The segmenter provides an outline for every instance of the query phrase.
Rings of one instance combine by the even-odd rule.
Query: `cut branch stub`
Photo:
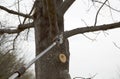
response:
[[[66,55],[64,54],[59,54],[59,59],[61,63],[66,63],[67,59]]]

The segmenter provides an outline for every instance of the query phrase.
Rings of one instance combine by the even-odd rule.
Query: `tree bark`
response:
[[[36,79],[71,79],[69,73],[69,48],[68,41],[66,40],[64,40],[64,43],[60,45],[57,45],[51,50],[36,62],[35,65]],[[44,6],[47,5],[43,2],[46,0],[36,0],[35,10],[34,17],[35,34],[36,53],[36,55],[37,55],[51,44],[52,44],[53,40],[52,39],[55,39],[53,38],[51,39],[50,34],[52,34],[51,32],[51,28],[49,18],[47,11],[47,8]],[[57,15],[57,20],[59,31],[62,32],[64,31],[63,15]],[[63,62],[61,61],[59,57],[61,56],[61,54],[65,56],[66,57],[62,57],[67,59]],[[58,6],[64,1],[60,0],[54,0],[56,1],[56,5]]]

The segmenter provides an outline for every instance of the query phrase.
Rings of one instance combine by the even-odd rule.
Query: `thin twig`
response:
[[[108,34],[109,35],[110,34],[104,31],[103,32],[103,33],[106,38]]]
[[[120,48],[114,41],[113,43],[115,46],[115,48],[116,46],[119,50]]]
[[[93,41],[97,40],[95,39],[93,39],[84,34],[82,35],[84,36],[90,40]]]
[[[28,13],[29,17],[32,13],[35,7],[35,1],[33,5],[33,6],[29,14]],[[27,18],[28,17],[25,17],[23,23],[24,24]]]
[[[104,4],[108,7],[112,9],[111,10],[118,12],[120,12],[120,10],[118,10],[114,8],[107,4]],[[96,0],[94,1],[101,4],[103,4],[103,2]]]
[[[0,5],[0,9],[1,9],[7,12],[12,14],[17,15],[24,17],[31,18],[32,20],[32,16],[27,15],[29,14],[20,13],[19,11],[19,13],[15,11],[9,9],[5,7]]]
[[[7,7],[11,7],[19,3],[17,2],[15,2],[11,5]],[[19,0],[20,3],[22,0]]]
[[[13,40],[13,49],[14,51],[15,47],[16,40],[20,34],[21,33],[17,33],[17,34]]]
[[[18,14],[20,12],[20,5],[19,0],[18,1]],[[21,23],[20,16],[18,15],[18,18],[21,25]]]
[[[110,7],[109,8],[111,17],[114,22],[114,20],[113,15]],[[110,2],[108,0],[108,5],[110,6]]]
[[[88,28],[88,24],[82,19],[81,20]]]
[[[100,11],[105,4],[108,0],[105,0],[104,2],[98,10],[96,14],[94,26],[96,26],[97,22],[98,15]]]
[[[35,1],[31,10],[28,15],[30,16],[34,10],[36,2]],[[30,28],[28,28],[26,39],[28,40],[28,36]],[[27,17],[25,17],[23,21],[23,24],[25,24],[25,22],[27,19]]]
[[[30,29],[28,29],[26,37],[26,40],[28,40],[28,36],[29,36]]]

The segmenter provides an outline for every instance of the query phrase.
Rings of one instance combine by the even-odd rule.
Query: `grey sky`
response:
[[[119,38],[120,31],[119,31],[120,29],[113,29],[115,30],[104,31],[108,33],[103,33],[105,32],[101,31],[100,32],[101,33],[96,37],[96,33],[99,33],[99,32],[89,33],[86,33],[85,35],[92,39],[97,38],[95,40],[91,40],[87,38],[83,35],[77,35],[73,37],[69,38],[70,44],[70,51],[71,55],[70,66],[70,72],[72,76],[73,77],[80,76],[85,77],[89,77],[96,74],[97,73],[96,77],[93,79],[119,79],[119,75],[120,71],[119,72],[120,62],[120,49],[116,48],[114,44],[112,43],[115,42],[119,47],[120,45],[120,36]],[[77,0],[67,13],[66,12],[65,19],[65,24],[66,30],[67,30],[79,27],[83,27],[87,25],[89,25],[89,26],[94,24],[94,22],[96,11],[99,8],[92,6],[92,8],[88,11],[87,11],[92,4],[93,3],[88,3],[88,1],[85,1]],[[113,22],[113,21],[111,18],[110,9],[105,7],[102,11],[101,9],[100,15],[98,17],[98,24],[107,24]],[[120,4],[120,2],[110,0],[112,3],[111,5],[119,10],[118,6]],[[120,19],[119,17],[120,15],[117,15],[117,12],[112,11],[114,16],[115,14],[114,21],[119,21]],[[86,23],[86,24],[83,21],[83,19]],[[117,5],[115,4],[119,4]],[[90,5],[87,5],[88,4]],[[116,18],[117,17],[119,18]],[[105,34],[107,35],[104,35]]]

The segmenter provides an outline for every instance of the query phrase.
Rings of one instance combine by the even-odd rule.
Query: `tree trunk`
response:
[[[66,40],[63,41],[65,42],[61,45],[57,45],[51,50],[36,62],[35,65],[36,79],[71,79],[69,73],[69,48],[68,41]],[[52,38],[50,37],[51,31],[50,23],[47,11],[45,0],[36,0],[35,9],[34,17],[35,33],[35,37],[36,51],[36,55],[37,55],[51,44],[52,44],[54,38]],[[64,31],[63,14],[62,16],[58,15],[57,14],[57,19],[59,31],[62,32]],[[60,4],[64,1],[60,0],[56,0],[56,5],[59,6],[60,6]],[[63,60],[63,61],[61,60],[62,58]]]

